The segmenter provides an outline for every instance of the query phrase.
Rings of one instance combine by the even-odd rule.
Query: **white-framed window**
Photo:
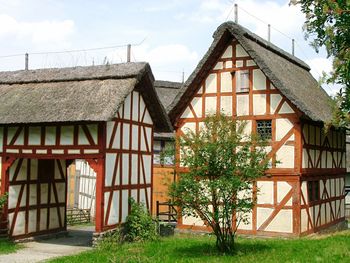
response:
[[[245,92],[249,92],[249,70],[241,70],[236,72],[236,92],[239,93]]]

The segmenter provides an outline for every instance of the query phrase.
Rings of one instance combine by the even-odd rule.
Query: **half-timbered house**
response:
[[[152,203],[153,132],[169,132],[171,124],[153,86],[154,79],[148,63],[126,63],[122,64],[84,67],[7,72],[0,72],[0,158],[1,194],[8,192],[9,196],[3,215],[9,220],[9,235],[13,238],[18,238],[59,231],[66,229],[66,211],[67,189],[66,168],[74,159],[85,159],[96,174],[95,212],[96,218],[96,232],[101,232],[114,227],[125,221],[129,211],[128,198],[133,197],[136,201],[145,203],[151,211]]]
[[[345,131],[330,128],[326,133],[323,124],[332,118],[330,98],[311,75],[309,66],[299,59],[233,22],[226,22],[217,29],[213,36],[213,43],[185,84],[170,107],[169,116],[176,130],[177,135],[181,136],[185,128],[198,131],[203,120],[209,114],[222,112],[232,117],[247,122],[246,132],[259,134],[270,141],[270,145],[267,149],[271,165],[264,177],[258,180],[254,186],[254,190],[259,189],[256,205],[249,217],[251,222],[239,226],[239,233],[258,235],[297,236],[308,234],[333,226],[344,226],[344,198],[345,160]],[[180,217],[178,227],[189,229],[208,229],[198,217]],[[186,167],[176,166],[177,173],[186,172]]]

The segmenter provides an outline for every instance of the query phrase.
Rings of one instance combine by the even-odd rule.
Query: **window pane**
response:
[[[267,140],[271,139],[272,137],[272,121],[270,120],[260,120],[258,121],[257,122],[257,132],[262,139]]]

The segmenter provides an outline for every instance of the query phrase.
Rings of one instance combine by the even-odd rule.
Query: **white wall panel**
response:
[[[237,95],[237,104],[236,106],[237,116],[241,116],[248,115],[249,113],[249,95]]]
[[[254,94],[253,97],[253,114],[256,115],[262,115],[266,114],[266,95],[264,94]]]
[[[281,101],[282,97],[280,94],[271,94],[270,97],[270,112],[272,113],[276,113],[274,112],[278,109],[277,108]]]
[[[198,118],[202,117],[202,98],[196,97],[195,96],[192,100],[191,104],[195,113]],[[191,112],[192,116],[194,115]]]
[[[205,83],[206,83],[205,85],[206,89],[206,93],[216,93],[217,91],[217,75],[215,74],[209,74],[207,78]]]
[[[232,92],[232,76],[230,72],[224,72],[222,73],[221,74],[221,82],[220,89],[221,87],[221,92]]]
[[[61,126],[61,131],[60,144],[63,145],[73,145],[74,131],[74,127],[72,126]]]
[[[257,188],[259,189],[257,197],[257,203],[260,204],[272,204],[273,202],[273,193],[274,189],[273,186],[273,182],[269,181],[258,181],[257,184]]]
[[[236,45],[236,57],[245,57],[249,56],[246,51],[245,51],[241,45]]]
[[[288,210],[281,209],[279,212],[274,218],[268,226],[267,225],[266,231],[270,231],[288,233],[292,233],[293,231],[293,215],[292,210],[288,209]]]
[[[31,145],[40,145],[41,141],[41,127],[29,127],[28,132],[29,130],[28,139],[28,144]]]
[[[253,90],[266,90],[266,78],[262,71],[260,69],[256,69],[254,70],[253,71]]]
[[[225,114],[229,116],[232,116],[232,96],[221,96],[221,111]]]
[[[231,58],[232,56],[232,47],[233,46],[229,45],[224,52],[222,56],[222,58]]]
[[[206,97],[205,100],[205,111],[206,115],[209,115],[216,114],[217,102],[217,97]]]

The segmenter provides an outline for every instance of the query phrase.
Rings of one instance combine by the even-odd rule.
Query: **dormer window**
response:
[[[249,70],[241,70],[236,72],[236,92],[239,93],[245,92],[249,92]]]

